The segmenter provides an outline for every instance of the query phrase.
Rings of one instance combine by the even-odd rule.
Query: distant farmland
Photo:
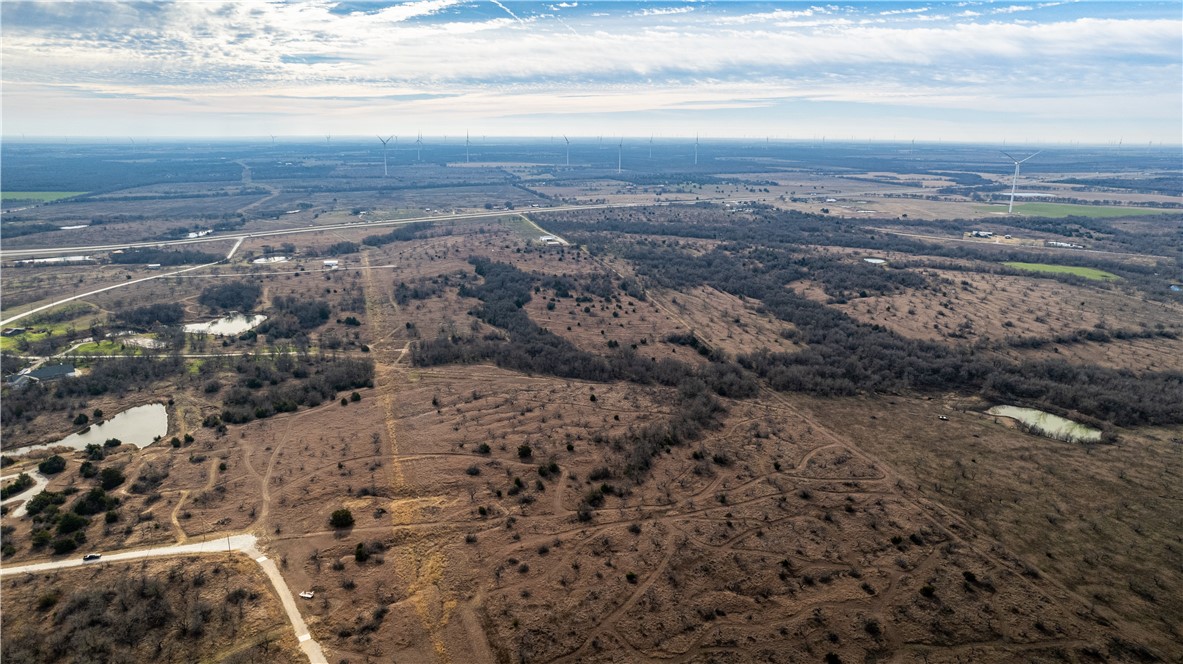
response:
[[[0,194],[0,200],[7,201],[27,201],[50,202],[81,195],[88,192],[57,192],[49,191],[35,192],[5,191]]]
[[[1035,263],[1011,262],[1005,262],[1006,266],[1022,270],[1034,272],[1070,274],[1088,279],[1104,281],[1120,279],[1117,275],[1098,269],[1085,267],[1056,265]]]
[[[1168,211],[1163,209],[1126,207],[1102,206],[1037,202],[1016,204],[1014,208],[1015,212],[1028,216],[1055,218],[1062,218],[1072,216],[1107,218],[1143,215],[1150,214],[1158,214]],[[979,206],[982,211],[996,212],[999,206]]]

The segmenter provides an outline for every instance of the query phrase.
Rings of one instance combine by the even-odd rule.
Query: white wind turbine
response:
[[[466,156],[466,163],[469,163],[470,159],[469,152],[470,140],[468,131],[466,129],[466,138],[465,142]]]
[[[393,136],[384,139],[380,136],[377,138],[382,142],[383,148],[384,173],[384,177],[388,176],[387,153],[387,145],[393,138]]]
[[[617,172],[618,174],[622,172],[622,157],[623,139],[622,137],[618,146],[618,165]]]
[[[565,141],[566,145],[566,166],[569,167],[570,165],[570,142],[568,138],[564,135],[563,137]]]
[[[694,146],[694,165],[698,165],[698,159],[699,137],[697,133]]]
[[[1022,160],[1018,160],[1010,154],[1004,152],[1000,152],[1011,159],[1015,167],[1014,175],[1012,181],[1012,189],[1008,209],[1008,215],[1013,213],[1013,206],[1017,185],[1017,181],[1020,171],[1020,165],[1026,161],[1036,156],[1041,153],[1041,151],[1030,155]]]
[[[422,136],[421,132],[417,135],[416,146],[416,161],[421,161]]]

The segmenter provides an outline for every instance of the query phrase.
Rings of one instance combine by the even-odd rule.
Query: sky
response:
[[[443,0],[360,2],[338,0],[122,2],[97,0],[34,2],[0,2],[3,134],[7,137],[228,137],[476,135],[502,136],[763,137],[786,139],[1183,144],[1183,2],[925,2],[889,1],[844,3]]]

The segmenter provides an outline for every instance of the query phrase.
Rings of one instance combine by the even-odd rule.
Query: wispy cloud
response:
[[[329,0],[255,4],[6,2],[2,3],[5,124],[39,122],[52,99],[74,96],[142,103],[151,113],[180,112],[184,103],[201,100],[203,112],[244,115],[248,102],[279,117],[303,112],[310,121],[341,117],[347,125],[397,112],[428,122],[489,120],[548,112],[556,114],[674,112],[707,116],[716,109],[758,109],[801,100],[863,105],[871,122],[885,105],[975,112],[1012,99],[1011,113],[1041,113],[1059,103],[1065,121],[1112,115],[1100,108],[1116,97],[1136,99],[1180,90],[1183,44],[1180,18],[1149,4],[1128,18],[1111,5],[1077,4],[910,3],[852,6],[794,4],[778,7],[741,3],[648,6],[639,3],[537,4],[450,0],[352,4]],[[1166,112],[1181,114],[1177,100]],[[292,98],[306,101],[293,109]]]

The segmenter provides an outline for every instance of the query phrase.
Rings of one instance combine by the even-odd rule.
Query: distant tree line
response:
[[[180,324],[184,317],[184,309],[179,303],[158,303],[116,312],[113,317],[118,322],[137,328],[148,328],[158,325],[172,326]]]
[[[395,228],[388,233],[371,235],[367,236],[362,239],[362,244],[373,247],[377,247],[396,242],[407,241],[430,235],[431,224],[410,224],[401,226]]]
[[[158,264],[165,266],[212,263],[221,260],[222,256],[194,250],[168,250],[153,248],[127,249],[121,253],[110,253],[109,260],[114,264]]]

